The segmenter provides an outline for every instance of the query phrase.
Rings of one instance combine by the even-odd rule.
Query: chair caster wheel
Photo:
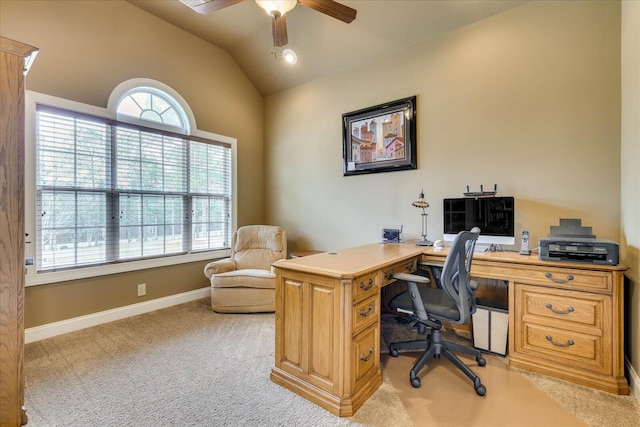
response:
[[[476,361],[480,367],[482,367],[486,365],[486,359],[485,359],[481,356],[477,356],[476,359]]]
[[[389,354],[393,357],[398,357],[399,355],[399,353],[397,349],[390,348],[389,350]]]
[[[475,390],[478,396],[484,396],[486,393],[486,388],[484,385],[480,385],[476,387],[475,386]]]
[[[420,388],[421,384],[421,380],[418,378],[415,378],[411,379],[411,385],[415,388]]]

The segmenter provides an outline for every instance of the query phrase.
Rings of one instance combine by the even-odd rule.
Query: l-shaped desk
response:
[[[393,281],[393,273],[416,271],[419,262],[442,266],[448,251],[434,251],[432,247],[419,247],[409,243],[391,244],[376,243],[302,258],[283,260],[274,264],[276,275],[276,314],[275,363],[271,375],[272,380],[341,417],[352,416],[383,382],[380,361],[380,290]],[[474,277],[505,280],[508,284],[509,314],[509,365],[548,375],[617,394],[629,394],[629,387],[624,375],[623,346],[623,288],[625,267],[542,261],[535,255],[525,256],[512,252],[490,252],[473,256],[472,271]]]

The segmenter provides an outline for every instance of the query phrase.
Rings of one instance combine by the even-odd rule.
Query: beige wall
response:
[[[640,1],[623,1],[622,6],[622,127],[621,193],[622,198],[621,211],[621,234],[620,238],[623,262],[630,267],[627,276],[626,311],[626,331],[627,355],[636,373],[640,373],[640,177],[640,16]],[[640,384],[635,384],[635,391],[640,390]]]
[[[627,310],[627,351],[636,372],[640,372],[640,308],[638,260],[640,217],[638,210],[638,63],[637,9],[639,2],[624,2],[634,17],[635,33],[624,36],[629,65],[622,70],[635,76],[624,83],[635,88],[625,98],[625,133],[621,203],[621,133],[620,2],[533,2],[476,23],[403,52],[340,75],[317,81],[265,99],[265,130],[267,185],[267,220],[287,228],[291,248],[329,250],[380,240],[381,228],[403,226],[406,240],[420,236],[420,211],[410,206],[422,187],[429,202],[429,237],[434,240],[442,236],[442,198],[460,196],[468,184],[474,189],[498,184],[499,194],[516,196],[516,231],[530,230],[533,247],[560,218],[582,218],[583,224],[591,226],[598,237],[622,242],[623,260],[631,266]],[[412,95],[418,95],[418,170],[342,177],[341,114]]]
[[[204,277],[203,272],[204,263],[192,263],[151,269],[81,280],[27,287],[25,291],[25,312],[29,323],[27,327],[42,325],[63,319],[68,319],[140,302],[151,300],[209,286],[208,280]],[[137,284],[147,283],[147,292],[145,297],[137,297]]]
[[[548,234],[550,225],[558,224],[559,218],[581,218],[600,238],[620,239],[620,4],[615,2],[565,2],[528,3],[380,61],[265,98],[265,131],[267,183],[267,220],[287,228],[293,248],[328,250],[379,240],[382,228],[404,225],[405,240],[420,237],[420,210],[410,205],[423,187],[429,202],[429,238],[436,239],[442,237],[442,200],[446,197],[460,197],[468,184],[472,188],[498,186],[499,195],[513,195],[516,199],[516,231],[530,230],[532,242]],[[341,117],[342,113],[417,94],[418,170],[342,177]]]
[[[0,35],[39,47],[40,52],[27,78],[27,89],[106,108],[109,94],[120,82],[133,78],[151,78],[169,85],[185,98],[193,111],[199,129],[237,138],[238,164],[238,225],[263,222],[264,205],[262,179],[264,172],[262,124],[263,116],[263,99],[229,55],[220,49],[158,19],[124,1],[2,1],[0,5]],[[181,266],[28,288],[26,295],[26,327],[29,327],[208,286],[202,271],[203,262]],[[147,296],[137,298],[136,284],[147,282]]]

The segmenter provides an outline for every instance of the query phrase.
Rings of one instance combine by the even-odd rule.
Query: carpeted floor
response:
[[[460,397],[453,397],[451,401],[437,397],[422,397],[404,381],[411,357],[383,358],[385,376],[383,384],[352,418],[341,419],[270,381],[269,377],[274,357],[274,314],[227,315],[211,312],[208,298],[29,344],[25,347],[25,400],[30,427],[80,426],[340,426],[345,425],[392,426],[453,425],[450,415],[459,412]],[[634,398],[615,396],[538,375],[518,372],[496,359],[498,376],[505,377],[507,391],[515,384],[528,390],[545,390],[549,405],[541,410],[546,411],[557,405],[560,410],[575,414],[591,426],[638,426],[640,411]],[[514,422],[505,424],[499,410],[479,406],[488,425],[520,425]],[[463,399],[474,398],[476,404],[489,405],[485,399],[476,397],[470,385],[464,384]],[[433,392],[424,379],[420,392]],[[505,400],[502,404],[516,405],[522,403]]]
[[[269,377],[274,358],[274,314],[227,315],[211,312],[208,299],[204,299],[28,344],[25,349],[25,401],[30,427],[83,426],[283,426],[412,425],[407,413],[387,379],[354,417],[342,419],[272,382]]]

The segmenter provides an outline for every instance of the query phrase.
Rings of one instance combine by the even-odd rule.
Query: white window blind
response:
[[[231,209],[232,190],[231,149],[229,144],[124,123],[38,104],[36,125],[37,141],[36,203],[37,239],[36,264],[39,272],[51,271],[202,251],[229,248],[232,230]]]

